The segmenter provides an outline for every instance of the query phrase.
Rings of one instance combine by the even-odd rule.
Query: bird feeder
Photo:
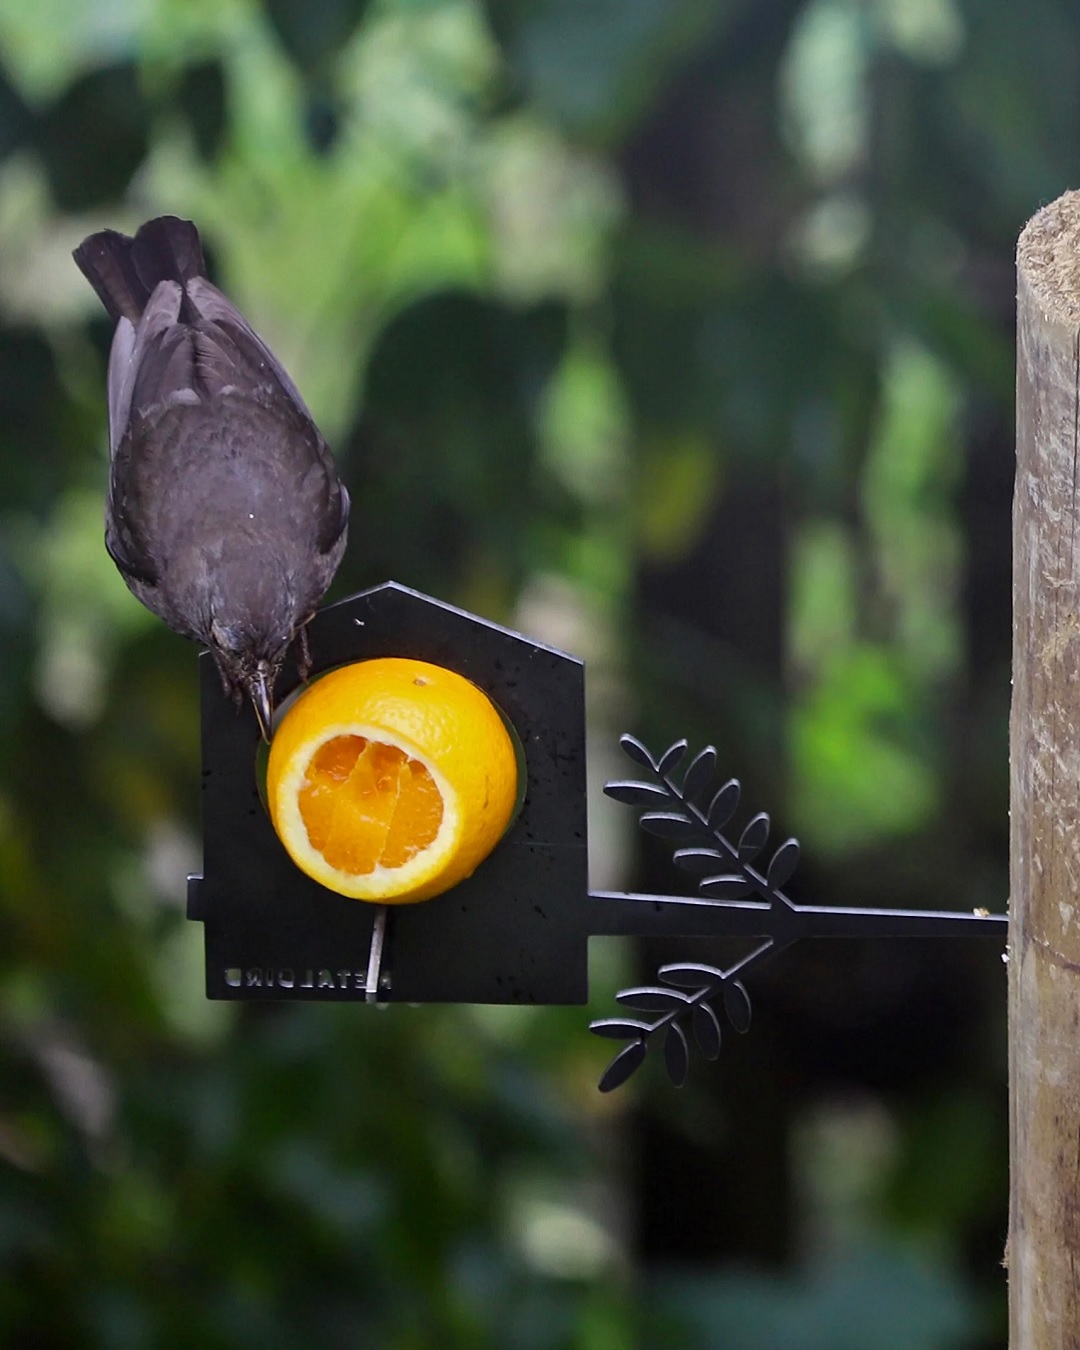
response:
[[[260,743],[254,718],[237,716],[209,656],[201,657],[203,873],[188,880],[188,917],[205,925],[206,993],[212,999],[527,1004],[585,1004],[588,996],[588,939],[594,935],[752,938],[750,950],[726,968],[687,962],[660,967],[657,984],[624,990],[616,998],[629,1013],[592,1023],[594,1033],[623,1043],[600,1083],[605,1090],[619,1085],[642,1063],[651,1044],[662,1044],[668,1073],[677,1084],[686,1077],[690,1044],[715,1059],[724,1024],[743,1032],[750,1026],[750,1000],[743,978],[752,968],[806,937],[1005,935],[1006,915],[977,912],[883,910],[797,905],[784,892],[799,859],[793,838],[769,848],[769,818],[762,812],[739,825],[740,784],[716,784],[716,753],[710,746],[689,760],[685,741],[655,755],[629,735],[621,742],[637,774],[604,790],[638,811],[642,828],[671,842],[677,863],[698,882],[691,896],[589,890],[586,806],[584,667],[579,659],[395,583],[386,583],[319,611],[308,625],[313,673],[381,656],[412,657],[454,670],[482,689],[510,721],[524,751],[524,803],[508,833],[472,875],[443,894],[419,904],[391,906],[364,903],[330,892],[296,868],[278,839],[259,795],[255,765]]]

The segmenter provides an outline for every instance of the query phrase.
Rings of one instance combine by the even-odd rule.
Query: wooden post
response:
[[[1080,192],[1070,192],[1040,211],[1025,227],[1018,244],[1017,465],[1014,505],[1014,683],[1011,722],[1011,886],[1009,1034],[1011,1113],[1011,1183],[1009,1243],[1010,1350],[1069,1350],[1080,1345],[1080,496]]]

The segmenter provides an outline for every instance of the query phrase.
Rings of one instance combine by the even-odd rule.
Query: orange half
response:
[[[475,684],[443,667],[403,658],[383,658],[339,668],[316,681],[289,709],[272,739],[267,770],[267,800],[273,826],[296,865],[317,881],[342,895],[380,903],[402,903],[432,898],[471,874],[502,837],[513,813],[519,785],[514,744],[497,710]]]

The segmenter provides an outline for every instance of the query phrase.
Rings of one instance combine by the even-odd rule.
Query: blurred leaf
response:
[[[834,656],[821,680],[793,719],[793,751],[797,790],[793,805],[801,836],[819,849],[848,851],[884,834],[903,835],[915,830],[933,814],[940,792],[933,770],[933,750],[913,734],[905,734],[913,716],[913,701],[888,652],[859,645],[847,655]]]
[[[227,121],[225,71],[222,61],[209,60],[188,65],[183,71],[176,95],[176,101],[190,126],[198,152],[206,160],[213,160],[220,150],[226,133]]]
[[[131,61],[100,67],[76,78],[40,117],[36,137],[54,199],[60,210],[79,211],[119,200],[148,152],[150,111],[142,93],[137,68]]]
[[[573,132],[609,137],[639,114],[663,78],[709,29],[723,24],[738,9],[733,0],[595,0],[583,6],[571,0],[487,0],[485,7],[494,31],[505,47],[513,71],[524,92]]]
[[[29,140],[32,131],[33,115],[9,77],[5,68],[0,67],[0,162]]]
[[[667,1337],[677,1325],[686,1341],[648,1339],[648,1346],[690,1343],[698,1350],[867,1350],[959,1350],[977,1330],[978,1322],[973,1304],[956,1275],[938,1265],[927,1267],[900,1250],[870,1246],[841,1259],[820,1264],[792,1278],[746,1274],[706,1277],[666,1276],[655,1280],[650,1298],[656,1300],[656,1316],[668,1315]]]
[[[364,550],[380,575],[410,577],[414,583],[438,594],[440,580],[479,551],[509,576],[520,575],[530,542],[524,523],[532,515],[538,404],[558,361],[564,337],[564,315],[558,306],[545,306],[522,314],[468,295],[454,293],[430,296],[397,316],[381,334],[368,367],[364,422],[360,431],[358,492],[366,505]],[[438,491],[432,490],[431,463],[440,464]]]
[[[934,1246],[948,1242],[947,1234],[998,1203],[994,1157],[1001,1144],[1002,1118],[978,1092],[968,1089],[955,1092],[942,1092],[904,1112],[901,1122],[901,1137],[885,1195],[884,1211],[906,1232],[918,1234]],[[957,1149],[955,1140],[964,1140],[963,1148]]]
[[[708,522],[722,479],[719,459],[713,447],[693,436],[677,436],[662,441],[652,439],[646,444],[640,469],[637,492],[643,552],[655,563],[675,562],[693,547]]]
[[[6,508],[42,515],[61,488],[72,463],[61,434],[62,388],[53,349],[43,335],[31,328],[0,328],[0,500]]]
[[[341,110],[333,94],[325,89],[311,89],[308,94],[305,107],[304,124],[308,142],[314,152],[320,156],[329,152],[337,142],[341,121]]]
[[[368,8],[368,0],[322,0],[315,5],[299,0],[263,0],[263,5],[271,25],[291,59],[305,72],[317,69],[340,52],[362,20]]]

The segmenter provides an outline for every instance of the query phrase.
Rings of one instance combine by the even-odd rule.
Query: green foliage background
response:
[[[649,1067],[611,1100],[594,1091],[606,1050],[585,1034],[588,1009],[220,1007],[201,998],[201,930],[183,918],[184,876],[199,865],[196,654],[131,600],[102,547],[107,326],[69,256],[84,233],[171,211],[199,222],[218,277],[290,368],[336,451],[355,503],[350,549],[334,595],[394,577],[588,658],[591,779],[612,775],[617,732],[715,742],[749,797],[803,839],[802,898],[854,903],[1001,908],[1006,894],[1013,242],[1026,217],[1079,177],[1080,17],[1060,0],[271,0],[0,0],[0,1327],[11,1348],[500,1347],[506,1350],[923,1350],[1003,1344],[1005,1199],[1004,979],[994,944],[829,944],[790,954],[755,984],[757,1025],[677,1095]],[[676,888],[681,882],[600,796],[590,805],[594,883]],[[710,949],[634,953],[603,943],[593,953],[596,1015],[609,1013],[616,981]]]

